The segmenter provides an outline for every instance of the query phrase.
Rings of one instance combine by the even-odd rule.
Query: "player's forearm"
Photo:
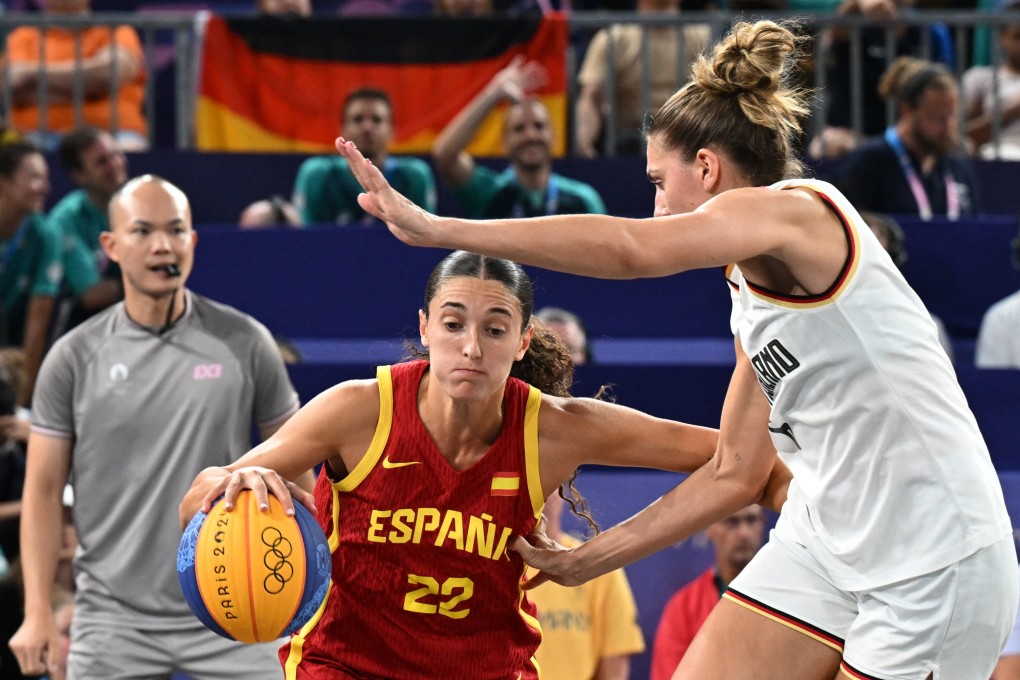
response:
[[[443,130],[437,138],[433,147],[433,155],[440,166],[455,160],[458,154],[468,146],[489,113],[501,100],[501,96],[498,91],[491,87],[487,87],[465,107],[461,110]]]
[[[645,262],[645,256],[657,252],[645,247],[631,230],[640,230],[642,220],[584,214],[580,215],[559,215],[525,219],[487,220],[483,221],[446,218],[439,218],[433,246],[483,253],[557,271],[606,279],[627,279],[653,275],[651,266]]]
[[[779,513],[787,499],[789,486],[793,478],[791,471],[777,455],[775,465],[758,502],[762,506]]]
[[[71,94],[80,86],[85,97],[94,97],[106,95],[113,91],[114,75],[119,89],[130,83],[139,75],[139,65],[135,57],[123,50],[111,49],[89,58],[84,59],[79,63],[68,61],[46,66],[46,75],[49,87],[59,92]]]
[[[26,617],[46,615],[51,611],[52,590],[61,548],[62,503],[63,485],[49,479],[41,483],[26,483],[22,503],[22,513],[20,525],[20,557],[22,561]]]
[[[689,537],[754,502],[760,494],[760,485],[732,474],[721,474],[714,465],[708,464],[693,473],[682,483],[640,512],[622,523],[604,532],[575,550],[571,556],[572,564],[571,575],[580,583],[628,565]]]

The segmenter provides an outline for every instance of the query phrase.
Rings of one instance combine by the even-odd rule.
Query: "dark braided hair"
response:
[[[534,302],[532,282],[521,266],[509,260],[463,251],[455,251],[446,257],[434,268],[427,282],[424,297],[424,314],[428,316],[431,301],[442,286],[452,278],[465,277],[499,281],[517,301],[522,317],[522,333],[531,325],[534,329],[529,348],[521,360],[514,362],[510,375],[552,396],[570,397],[569,389],[573,381],[573,365],[569,351],[560,338],[533,314]],[[569,504],[572,513],[586,520],[595,533],[599,530],[586,501],[575,485],[577,469],[559,489],[559,495]],[[412,358],[429,359],[428,350],[409,343],[409,349]]]

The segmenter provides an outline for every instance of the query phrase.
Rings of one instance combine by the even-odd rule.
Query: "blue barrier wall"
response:
[[[667,365],[663,366],[609,366],[587,365],[577,368],[573,393],[579,396],[591,396],[603,385],[610,385],[616,402],[658,416],[713,427],[718,427],[720,412],[732,368],[726,365],[710,366]],[[1017,404],[1020,399],[1020,371],[983,370],[960,365],[957,370],[960,381],[989,447],[993,462],[999,471],[1020,471],[1020,429],[1016,425]],[[369,361],[360,364],[306,365],[290,366],[290,375],[304,403],[323,390],[344,380],[374,377],[374,367]]]
[[[416,336],[417,316],[429,272],[448,251],[410,248],[379,228],[314,229],[243,232],[223,229],[201,229],[195,270],[190,284],[193,289],[252,313],[276,332],[290,337],[357,338]],[[594,280],[531,269],[536,286],[536,305],[563,305],[583,315],[594,335],[614,337],[728,336],[729,295],[720,270],[692,272],[682,277],[619,282]]]
[[[242,231],[232,227],[201,227],[196,266],[190,285],[196,290],[254,314],[275,332],[293,338],[390,338],[416,334],[417,314],[427,275],[447,251],[406,247],[380,227],[319,228]],[[536,285],[536,304],[566,307],[583,316],[593,338],[729,338],[730,300],[721,269],[691,271],[674,277],[629,281],[596,280],[529,268]],[[1016,232],[1012,217],[991,217],[962,223],[903,221],[909,254],[904,273],[932,312],[940,316],[951,332],[960,338],[975,338],[982,314],[990,305],[1020,288],[1020,275],[1011,269],[1009,242]]]
[[[179,185],[191,198],[197,223],[235,223],[243,208],[251,202],[275,194],[290,196],[298,165],[309,156],[298,154],[238,154],[185,152],[156,150],[128,155],[132,174],[157,173]],[[595,160],[571,158],[555,160],[554,166],[557,171],[593,185],[601,193],[610,214],[644,216],[651,214],[653,191],[645,176],[645,159],[638,156],[622,156]],[[975,172],[981,187],[987,213],[1015,215],[1020,209],[1020,197],[1015,190],[1020,174],[1020,164],[1000,161],[974,161]],[[50,206],[72,188],[71,180],[51,156],[53,190]],[[457,214],[459,205],[441,186],[439,196],[440,213]],[[813,169],[818,178],[831,179],[839,165],[827,163]],[[501,159],[479,159],[482,164],[501,169],[507,164]]]

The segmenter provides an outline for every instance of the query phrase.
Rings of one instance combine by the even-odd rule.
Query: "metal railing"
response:
[[[7,36],[16,27],[76,29],[94,25],[107,28],[111,34],[121,25],[133,26],[140,36],[147,75],[144,107],[150,144],[156,139],[157,131],[173,122],[175,148],[188,149],[194,145],[194,118],[202,35],[206,17],[206,12],[128,13],[93,13],[87,16],[63,17],[30,13],[0,13],[0,32]],[[926,11],[907,15],[894,21],[874,22],[860,16],[760,13],[745,18],[797,19],[811,40],[812,66],[808,78],[814,89],[809,135],[816,136],[825,122],[828,42],[821,37],[834,28],[848,31],[852,129],[858,135],[862,133],[864,98],[879,95],[865,92],[862,69],[862,30],[879,26],[885,33],[887,64],[894,60],[895,33],[904,28],[917,27],[926,29],[938,24],[948,25],[953,39],[956,61],[950,66],[959,79],[970,64],[972,34],[976,28],[989,30],[1020,21],[1017,13],[961,11]],[[577,75],[588,41],[596,31],[617,24],[633,24],[642,28],[640,95],[641,111],[652,108],[650,74],[657,65],[651,63],[647,37],[649,29],[673,28],[677,33],[678,59],[683,59],[684,26],[707,24],[714,42],[740,17],[731,12],[705,12],[662,15],[631,13],[575,12],[569,16],[570,41],[567,54],[569,115],[568,130],[573,128],[574,103],[578,96]],[[603,143],[606,155],[617,153],[617,85],[613,68],[606,68],[605,101],[608,108]],[[174,61],[173,101],[156,101],[156,75],[170,58]],[[8,64],[5,59],[0,75],[0,105],[9,113],[13,99]],[[45,121],[48,96],[45,72],[41,72],[36,88],[41,121]],[[78,121],[85,96],[80,68],[76,73],[73,100]],[[1000,97],[992,114],[993,139],[999,140],[1002,126]],[[120,85],[115,62],[110,68],[111,98],[116,99]],[[928,30],[923,30],[922,57],[933,55]],[[993,39],[990,66],[999,67],[1003,57]],[[612,40],[606,52],[607,64],[613,64]],[[1000,85],[996,67],[992,82],[995,93]],[[894,111],[890,105],[886,109],[888,123],[893,121]],[[685,64],[679,64],[681,73],[688,70]],[[45,61],[44,47],[38,60]],[[964,125],[962,104],[960,126]],[[116,131],[116,119],[110,125]]]
[[[147,77],[145,81],[144,114],[148,124],[148,139],[152,147],[159,127],[173,120],[175,146],[182,149],[191,147],[201,33],[204,20],[204,13],[93,13],[81,16],[65,16],[18,12],[0,15],[0,31],[6,37],[16,28],[26,27],[40,30],[61,29],[74,32],[75,69],[73,75],[72,102],[76,124],[82,123],[85,100],[81,29],[91,27],[105,28],[110,34],[110,45],[115,44],[114,35],[119,26],[132,26],[139,34]],[[51,98],[46,70],[42,66],[46,61],[46,42],[40,39],[39,68],[35,90],[40,122],[39,133],[45,135]],[[173,101],[156,101],[156,74],[168,60],[174,60],[175,76]],[[4,59],[0,77],[0,102],[6,121],[12,108],[14,97],[11,85],[11,66],[9,60]],[[111,131],[118,132],[117,107],[118,97],[123,84],[118,82],[118,67],[116,53],[110,67]],[[173,107],[173,117],[168,108]]]
[[[826,36],[836,29],[846,31],[849,47],[850,127],[857,138],[862,136],[864,124],[864,101],[879,97],[878,92],[865,92],[862,36],[863,30],[878,28],[884,32],[885,62],[887,68],[897,56],[895,48],[896,34],[904,29],[921,28],[921,47],[919,56],[931,60],[934,55],[930,29],[940,23],[948,26],[953,42],[954,62],[947,65],[960,80],[971,62],[972,33],[977,29],[994,31],[1001,26],[1020,23],[1020,15],[1015,12],[925,11],[906,15],[895,20],[876,22],[860,16],[829,13],[812,15],[776,13],[739,14],[718,12],[685,13],[672,16],[631,13],[607,15],[603,13],[575,13],[570,18],[572,54],[568,55],[571,88],[570,101],[575,103],[578,92],[576,82],[577,65],[583,56],[577,49],[594,33],[610,24],[633,24],[642,28],[640,96],[643,110],[650,110],[644,104],[650,100],[650,73],[654,65],[649,61],[648,29],[673,27],[677,35],[677,42],[682,45],[684,26],[701,24],[710,27],[713,42],[718,40],[737,19],[789,19],[798,22],[804,35],[809,37],[809,58],[805,62],[811,71],[804,74],[814,93],[811,102],[812,112],[809,122],[809,139],[817,136],[825,125],[827,105],[827,66],[832,45]],[[612,156],[617,150],[616,122],[618,114],[612,50],[606,49],[607,77],[604,87],[607,111],[603,141],[605,153]],[[993,68],[993,90],[996,94],[992,119],[993,139],[997,145],[1002,129],[1000,86],[998,69],[1003,59],[998,44],[993,40],[991,45],[990,64]],[[886,122],[891,125],[896,115],[890,102],[886,107]],[[962,101],[959,109],[961,132],[965,123],[965,111]],[[683,52],[681,47],[676,53],[682,58]]]

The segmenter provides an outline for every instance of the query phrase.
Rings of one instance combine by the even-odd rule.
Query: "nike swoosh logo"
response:
[[[801,448],[793,433],[792,427],[787,423],[784,422],[779,428],[775,428],[770,425],[768,427],[769,431],[775,433],[784,435],[790,438],[796,446],[799,451]]]
[[[383,468],[388,469],[394,469],[414,465],[421,463],[421,461],[416,461],[394,462],[390,461],[387,455],[383,460]]]

